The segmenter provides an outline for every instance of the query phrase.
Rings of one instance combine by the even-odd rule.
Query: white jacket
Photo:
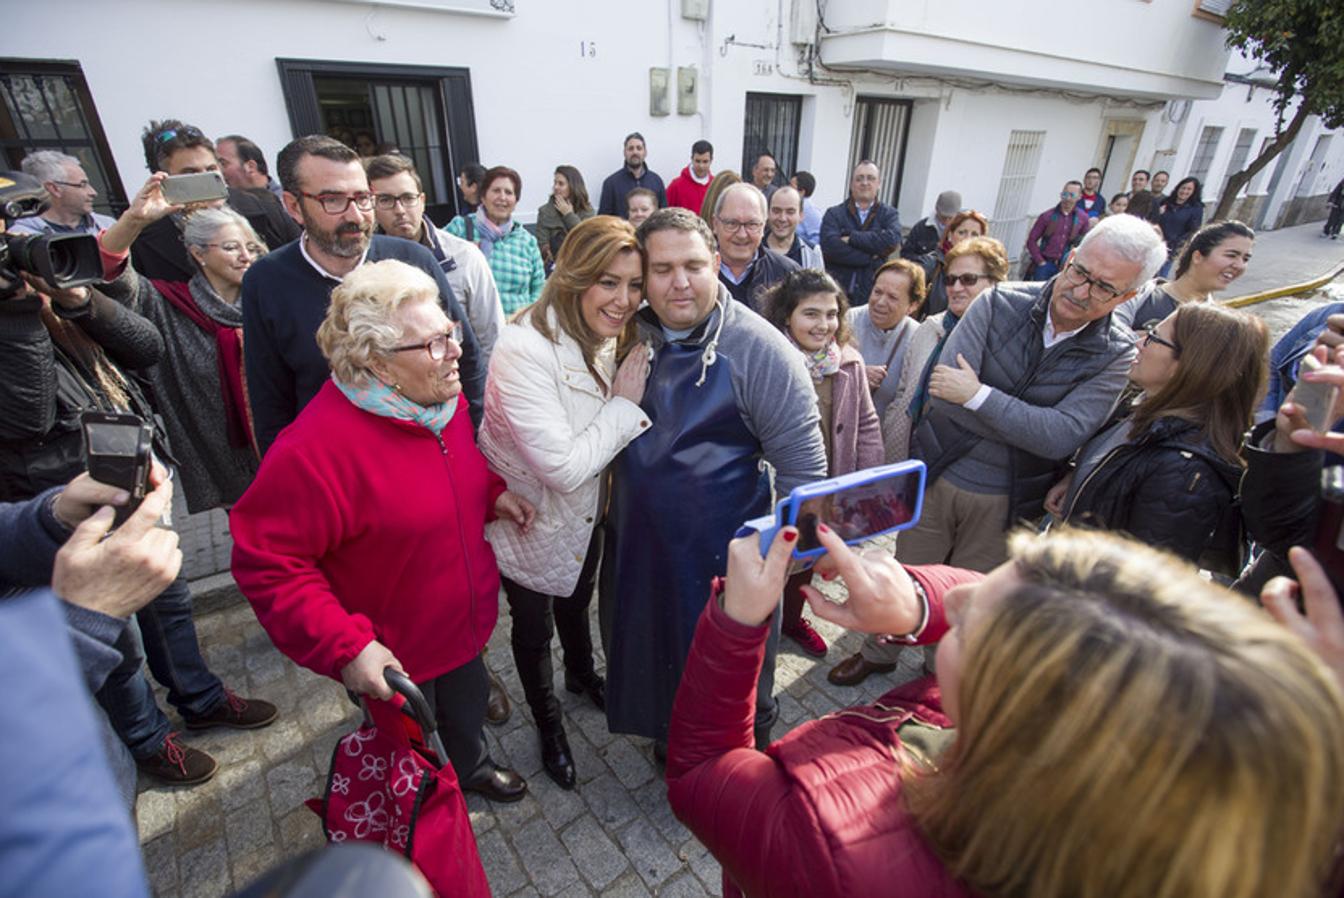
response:
[[[552,596],[571,595],[582,569],[590,536],[598,518],[602,479],[611,461],[625,446],[651,425],[639,405],[620,397],[607,398],[585,365],[579,345],[550,320],[560,343],[551,342],[534,330],[527,313],[502,329],[490,361],[479,446],[493,468],[507,481],[509,489],[533,503],[538,514],[526,535],[510,522],[493,522],[485,528],[503,575],[529,589]],[[609,341],[594,364],[610,385],[616,369],[614,341]]]

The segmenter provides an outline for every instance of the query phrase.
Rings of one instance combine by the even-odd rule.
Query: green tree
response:
[[[1328,127],[1344,126],[1344,3],[1339,0],[1236,0],[1226,14],[1227,44],[1269,68],[1276,78],[1274,103],[1277,114],[1275,138],[1242,171],[1232,174],[1214,212],[1214,219],[1225,218],[1242,187],[1290,145],[1310,115],[1319,115]]]

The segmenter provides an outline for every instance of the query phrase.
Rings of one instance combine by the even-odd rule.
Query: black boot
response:
[[[556,784],[566,790],[574,789],[576,782],[576,771],[568,741],[562,725],[557,721],[538,725],[540,740],[541,757],[545,771]]]
[[[576,674],[566,671],[565,678],[565,689],[572,694],[586,694],[596,707],[601,710],[605,710],[605,679],[590,669],[586,674]]]

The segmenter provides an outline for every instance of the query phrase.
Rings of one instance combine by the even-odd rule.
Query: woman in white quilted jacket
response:
[[[649,369],[648,353],[635,346],[618,366],[618,357],[633,347],[632,318],[642,299],[642,253],[629,222],[610,216],[597,216],[576,226],[566,237],[540,298],[502,331],[492,355],[479,445],[494,469],[538,510],[533,526],[525,534],[518,528],[486,526],[499,564],[512,619],[512,650],[523,689],[539,731],[543,764],[549,776],[564,789],[574,789],[576,773],[553,686],[551,638],[558,631],[564,655],[566,689],[604,707],[604,679],[595,672],[588,614],[600,552],[607,467],[616,455],[650,426],[640,405]]]

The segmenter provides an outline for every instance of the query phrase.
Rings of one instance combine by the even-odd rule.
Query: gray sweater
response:
[[[827,466],[816,396],[801,353],[775,328],[759,315],[733,299],[720,283],[716,310],[683,341],[705,347],[702,365],[729,365],[739,414],[748,430],[760,441],[763,457],[775,470],[777,497],[784,497],[796,486],[826,478]],[[651,309],[645,308],[638,317],[641,334],[656,350],[668,341]]]
[[[179,464],[178,478],[191,514],[235,503],[250,484],[258,468],[258,460],[251,447],[234,447],[229,442],[215,338],[191,321],[156,290],[152,283],[128,265],[122,275],[104,288],[107,294],[156,324],[164,338],[164,357],[149,371],[157,409],[164,418],[173,450]],[[242,327],[241,307],[224,302],[200,273],[190,283],[191,294],[200,309],[215,322],[230,327]]]

